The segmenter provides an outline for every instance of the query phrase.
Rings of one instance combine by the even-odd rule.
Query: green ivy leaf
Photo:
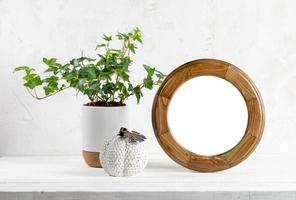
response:
[[[48,95],[53,92],[51,88],[47,86],[46,86],[44,87],[43,87],[45,95]]]
[[[137,42],[143,43],[141,34],[141,30],[137,27],[133,29],[132,32],[132,39],[135,41],[139,41]]]
[[[48,59],[44,57],[43,60],[43,61],[46,65],[51,66],[57,64],[56,61],[58,60],[56,58],[52,58]]]
[[[106,44],[98,44],[95,49],[96,50],[102,47],[106,47]]]
[[[79,79],[73,76],[71,76],[67,78],[67,82],[69,83],[71,87],[76,88],[80,87],[79,86],[78,87]]]
[[[143,65],[143,66],[148,74],[148,76],[152,77],[154,74],[155,70],[156,69],[144,64]]]
[[[130,82],[128,85],[128,91],[133,92],[134,90],[134,88],[132,84]]]
[[[91,84],[90,85],[90,89],[96,91],[96,92],[100,90],[100,83],[99,82],[95,82]]]
[[[78,85],[77,85],[79,90],[82,91],[86,90],[84,89],[87,83],[87,79],[83,78],[82,79],[78,79]]]
[[[46,73],[52,72],[56,72],[58,70],[55,68],[49,68],[44,71]]]
[[[124,86],[123,85],[121,92],[125,98],[129,95],[129,94],[126,87]]]
[[[40,76],[36,75],[32,75],[34,76],[26,76],[23,78],[27,81],[24,84],[24,86],[29,87],[27,88],[33,89],[38,86],[42,85],[42,82]]]
[[[80,63],[85,61],[92,62],[96,60],[96,59],[91,58],[87,57],[81,57],[76,60]]]
[[[159,71],[156,71],[156,75],[155,73],[156,77],[158,77],[159,79],[163,79],[167,76],[166,75]]]
[[[19,66],[21,67],[16,67],[14,70],[14,72],[25,70],[26,71],[27,70],[31,70],[31,68],[27,66]]]
[[[120,92],[124,86],[124,84],[123,83],[118,81],[116,84],[116,87]]]
[[[116,35],[119,40],[123,40],[127,41],[129,37],[128,35],[124,33],[118,32],[117,35]]]
[[[111,80],[111,77],[113,73],[110,69],[105,68],[100,72],[99,77],[99,79],[102,80]]]
[[[51,82],[57,82],[59,78],[56,76],[51,76],[49,77],[45,79],[44,78],[44,82],[50,83]]]
[[[104,34],[103,36],[103,40],[108,41],[108,42],[112,40],[112,36],[108,36]]]
[[[104,93],[105,94],[113,94],[113,92],[115,89],[115,84],[110,82],[105,84],[104,84],[102,88],[102,90]]]
[[[81,68],[81,70],[79,72],[79,76],[85,78],[89,79],[90,80],[95,79],[97,78],[99,74],[99,70],[95,67],[92,65],[91,65],[88,67]]]
[[[129,76],[126,72],[122,71],[121,70],[118,74],[121,79],[125,81],[129,81]]]
[[[82,67],[80,63],[81,61],[78,60],[80,59],[75,58],[70,61],[71,66],[72,64],[74,68],[78,68]]]
[[[143,80],[144,87],[150,89],[150,90],[153,89],[153,81],[151,77],[149,76]]]
[[[140,86],[137,86],[133,88],[133,91],[135,95],[137,100],[137,105],[139,103],[142,96],[143,96]]]
[[[128,46],[129,50],[133,53],[135,54],[136,52],[134,51],[138,48],[133,44],[131,42]]]

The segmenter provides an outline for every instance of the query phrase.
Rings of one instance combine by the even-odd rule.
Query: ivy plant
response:
[[[46,66],[45,70],[42,74],[38,74],[34,68],[29,66],[20,66],[15,68],[14,72],[24,71],[23,81],[25,87],[31,96],[38,100],[46,98],[58,93],[69,88],[74,88],[77,92],[87,96],[91,100],[89,104],[96,105],[123,105],[125,100],[131,96],[135,96],[138,104],[143,96],[142,89],[153,89],[153,86],[160,85],[165,77],[163,73],[148,65],[142,65],[147,73],[142,82],[137,84],[130,83],[130,68],[132,64],[132,60],[131,56],[136,53],[139,44],[142,44],[142,34],[140,28],[135,28],[126,33],[118,32],[115,36],[103,35],[101,43],[97,45],[95,50],[97,54],[96,58],[92,58],[81,55],[81,57],[71,59],[69,62],[63,63],[59,62],[57,58],[43,58],[43,62]],[[40,97],[40,89],[44,91]],[[117,49],[114,45],[119,44]]]

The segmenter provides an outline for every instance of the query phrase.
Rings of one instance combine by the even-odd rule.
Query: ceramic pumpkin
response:
[[[121,128],[118,135],[117,135],[110,140],[106,141],[100,154],[100,158],[102,166],[106,173],[107,173],[111,176],[130,176],[138,173],[142,171],[145,167],[148,161],[147,154],[144,148],[144,141],[146,137],[134,131],[130,132],[125,128]]]

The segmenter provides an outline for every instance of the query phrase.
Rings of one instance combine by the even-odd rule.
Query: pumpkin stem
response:
[[[142,135],[139,133],[135,131],[131,131],[131,132],[126,129],[127,128],[121,127],[119,131],[118,137],[119,135],[122,138],[127,138],[129,142],[133,143],[136,142],[142,142],[147,138],[143,135]]]

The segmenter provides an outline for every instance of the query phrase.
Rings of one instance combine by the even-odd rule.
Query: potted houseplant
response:
[[[135,96],[138,104],[143,95],[142,89],[152,89],[153,86],[161,84],[165,76],[163,73],[147,65],[143,65],[147,73],[142,82],[138,84],[131,83],[129,69],[132,63],[131,55],[136,53],[137,45],[142,42],[142,35],[139,28],[133,28],[130,32],[124,33],[119,32],[114,36],[102,35],[103,42],[96,46],[97,57],[92,58],[81,55],[81,57],[71,59],[69,62],[61,64],[56,58],[43,58],[43,63],[47,66],[43,74],[38,74],[35,69],[29,66],[22,66],[14,68],[16,72],[22,71],[24,74],[23,78],[25,87],[29,94],[36,99],[40,100],[51,96],[69,88],[73,88],[77,92],[87,96],[90,101],[82,106],[82,124],[83,156],[87,164],[92,167],[101,167],[99,157],[99,153],[105,140],[110,138],[119,128],[128,124],[127,107],[124,101],[131,96]],[[42,96],[39,95],[42,91]]]

